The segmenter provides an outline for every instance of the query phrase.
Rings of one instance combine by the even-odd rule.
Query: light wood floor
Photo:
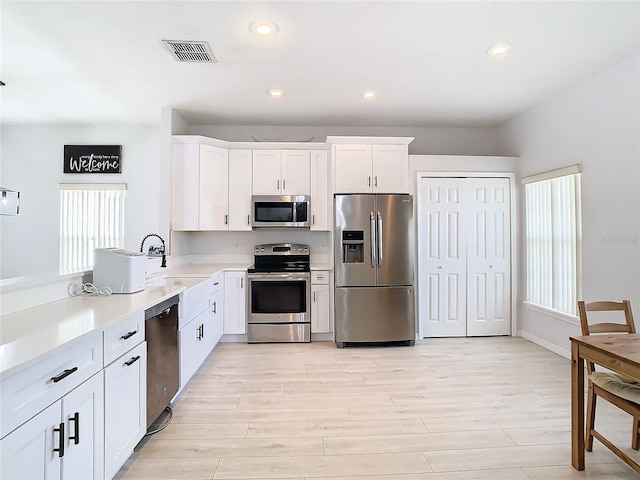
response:
[[[520,338],[426,339],[413,347],[337,349],[333,343],[257,345],[220,343],[175,404],[173,421],[165,430],[144,440],[115,478],[122,479],[264,479],[471,480],[638,479],[637,475],[595,440],[594,451],[587,454],[587,470],[575,472],[570,465],[570,361]],[[630,448],[631,418],[603,401],[598,406],[597,425],[638,458]]]

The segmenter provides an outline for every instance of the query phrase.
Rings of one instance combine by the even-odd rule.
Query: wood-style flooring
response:
[[[570,465],[570,361],[521,338],[496,337],[490,338],[432,339],[420,341],[414,347],[358,348],[337,349],[333,343],[248,345],[220,343],[175,403],[173,421],[166,429],[142,441],[118,474],[116,479],[161,479],[418,480],[490,480],[639,479],[635,473],[595,440],[593,453],[587,453],[585,472],[577,472]],[[639,454],[630,449],[632,419],[603,400],[598,404],[597,425],[636,459]]]

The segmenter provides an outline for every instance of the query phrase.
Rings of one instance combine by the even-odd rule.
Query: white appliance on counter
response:
[[[97,248],[94,252],[93,284],[98,288],[108,287],[114,293],[133,293],[145,290],[146,270],[146,255],[142,253],[128,251],[123,249],[113,248]]]

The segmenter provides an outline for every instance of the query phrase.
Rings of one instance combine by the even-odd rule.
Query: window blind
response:
[[[59,266],[61,273],[67,273],[91,269],[94,262],[94,249],[105,247],[123,247],[124,217],[124,200],[126,192],[126,184],[59,184],[58,189],[60,193],[60,245]]]
[[[525,184],[525,209],[527,270],[526,275],[526,301],[570,315],[576,315],[576,302],[580,294],[581,282],[580,254],[581,242],[580,189],[580,173],[574,173],[531,182]]]

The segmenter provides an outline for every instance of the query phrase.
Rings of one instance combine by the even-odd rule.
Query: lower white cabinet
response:
[[[111,479],[133,452],[134,447],[143,437],[146,432],[146,385],[147,343],[143,342],[117,359],[104,369],[104,425],[105,478]]]
[[[246,334],[246,317],[247,313],[246,304],[246,289],[247,285],[246,276],[246,271],[226,271],[224,274],[224,307],[223,334]]]
[[[104,404],[103,373],[100,371],[29,420],[0,441],[1,473],[0,477],[4,479],[98,479],[104,476],[104,450],[103,446],[104,430]]]
[[[311,333],[328,333],[332,332],[331,317],[331,309],[330,284],[329,280],[330,276],[330,271],[313,271],[311,275]]]

